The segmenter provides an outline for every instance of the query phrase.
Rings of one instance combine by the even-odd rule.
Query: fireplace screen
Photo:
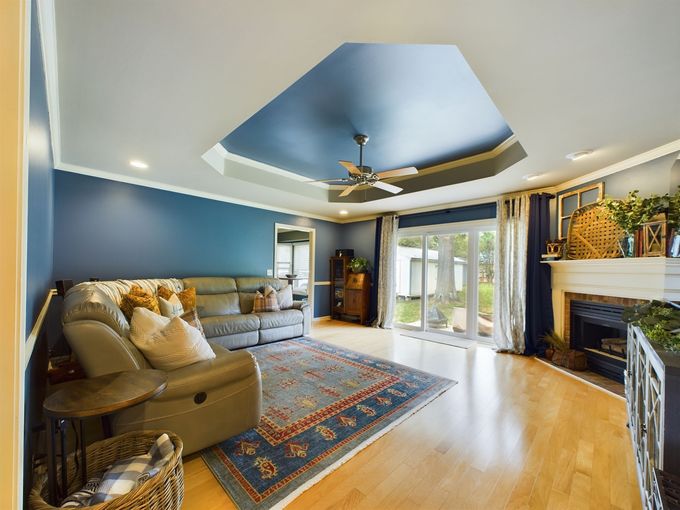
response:
[[[588,360],[588,368],[605,376],[618,381],[622,383],[626,360],[626,347],[627,327],[621,318],[624,306],[588,301],[574,301],[570,303],[571,324],[570,333],[570,340],[571,348],[584,351]]]

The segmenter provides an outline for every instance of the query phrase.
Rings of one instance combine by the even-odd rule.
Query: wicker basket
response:
[[[619,243],[626,233],[617,224],[610,219],[609,211],[599,202],[579,208],[572,214],[568,232],[568,238],[567,259],[595,259],[618,258],[623,255]]]
[[[160,472],[137,488],[127,494],[97,505],[82,508],[101,510],[173,510],[181,508],[184,494],[182,455],[183,444],[180,438],[173,433],[165,431],[134,431],[94,443],[87,447],[87,464],[88,478],[101,473],[115,461],[146,453],[162,433],[167,433],[175,446],[175,450],[169,462]],[[29,498],[29,507],[33,510],[49,510],[58,508],[45,503],[48,491],[46,467],[41,467],[36,473],[35,482]],[[80,489],[82,485],[81,475],[76,470],[73,454],[70,454],[67,459],[68,479],[68,493],[70,494]],[[56,471],[58,480],[61,471],[59,466]]]

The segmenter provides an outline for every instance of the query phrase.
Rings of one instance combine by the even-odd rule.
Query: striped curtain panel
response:
[[[377,317],[373,324],[374,327],[391,329],[393,324],[395,296],[395,282],[396,248],[398,228],[398,215],[386,215],[382,217],[382,224],[380,242],[380,255],[378,261],[378,272],[377,313]]]
[[[495,312],[496,322],[494,329],[494,339],[499,351],[521,354],[525,351],[525,339],[524,335],[525,325],[528,230],[530,198],[528,193],[502,197],[498,202],[498,266],[496,276]]]

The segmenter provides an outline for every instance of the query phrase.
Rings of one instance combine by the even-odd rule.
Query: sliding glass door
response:
[[[495,261],[495,221],[477,222],[401,229],[398,237],[396,271],[395,321],[399,327],[445,333],[475,339],[490,339],[493,334],[493,285]]]

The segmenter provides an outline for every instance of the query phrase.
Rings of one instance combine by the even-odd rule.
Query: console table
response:
[[[674,475],[680,475],[680,353],[671,353],[655,349],[639,328],[630,326],[628,332],[627,368],[625,374],[625,389],[629,424],[641,490],[643,506],[647,509],[661,509],[661,498],[654,474],[655,468]]]

